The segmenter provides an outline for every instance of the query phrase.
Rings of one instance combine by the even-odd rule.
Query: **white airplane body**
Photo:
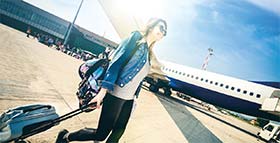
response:
[[[157,73],[164,73],[166,77],[170,80],[168,85],[166,84],[164,88],[168,88],[167,92],[170,91],[169,88],[184,93],[208,103],[225,108],[226,109],[249,115],[255,116],[277,121],[280,121],[280,82],[277,87],[273,87],[256,83],[227,76],[202,70],[189,67],[165,61],[161,61],[162,67],[160,67],[160,71]],[[119,2],[112,0],[99,0],[100,4],[116,30],[120,37],[123,38],[127,37],[131,31],[139,29],[139,25],[140,25],[144,22],[136,17],[132,17],[128,13],[124,13],[119,7],[115,7],[115,4]],[[153,81],[151,84],[158,84]]]
[[[245,114],[264,118],[274,120],[280,121],[279,113],[280,109],[279,98],[280,92],[279,88],[264,85],[223,75],[203,70],[193,68],[169,62],[163,61],[161,62],[163,65],[161,69],[167,76],[170,81],[169,86],[174,90],[184,93],[208,103],[234,111]],[[276,104],[271,103],[269,100],[275,100]],[[267,109],[267,106],[272,106],[272,109]],[[265,101],[269,99],[267,104]]]

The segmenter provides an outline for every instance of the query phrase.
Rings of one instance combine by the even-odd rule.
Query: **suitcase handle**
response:
[[[89,106],[96,107],[97,103],[98,102],[93,102],[95,103],[91,103],[87,105],[77,109],[61,116],[53,120],[52,123],[55,124],[68,119],[73,117],[81,113],[85,112],[85,109],[89,107]],[[93,108],[93,109],[90,110],[92,111],[96,109],[97,108]],[[102,101],[101,105],[103,103]]]
[[[41,106],[36,107],[25,109],[23,109],[23,113],[29,112],[32,111],[44,108],[51,109],[51,106],[49,105],[43,105]]]

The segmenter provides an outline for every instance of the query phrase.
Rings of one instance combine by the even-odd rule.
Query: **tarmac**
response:
[[[78,108],[78,102],[75,94],[80,79],[77,72],[79,65],[84,62],[40,43],[35,39],[26,37],[26,34],[1,24],[0,25],[0,44],[1,42],[0,54],[0,113],[11,108],[28,104],[40,103],[53,105],[60,116]],[[122,143],[159,143],[219,143],[223,142],[232,143],[258,143],[263,141],[257,141],[255,135],[259,129],[242,121],[236,119],[222,114],[207,111],[195,104],[179,100],[175,97],[169,98],[164,97],[158,94],[151,93],[143,88],[137,101],[137,106],[132,115],[125,132],[120,141]],[[89,113],[84,113],[60,123],[59,125],[55,126],[48,130],[27,138],[31,143],[54,143],[57,134],[60,130],[65,128],[70,131],[74,131],[86,127],[92,128],[97,127],[99,116],[101,110],[96,110]]]

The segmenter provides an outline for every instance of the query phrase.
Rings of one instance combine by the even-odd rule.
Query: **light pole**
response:
[[[208,48],[208,55],[206,57],[202,66],[202,70],[206,70],[206,68],[209,62],[210,58],[213,54],[213,49],[212,48]]]
[[[66,45],[67,41],[68,43],[69,36],[73,27],[73,25],[74,25],[79,12],[81,7],[84,0],[81,0],[81,2],[77,11],[74,19],[72,23],[70,23],[70,28],[67,30],[66,35],[64,39],[64,41],[63,45]]]

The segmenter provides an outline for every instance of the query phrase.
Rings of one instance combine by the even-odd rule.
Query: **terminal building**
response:
[[[71,22],[65,20],[47,12],[41,9],[21,0],[0,0],[0,21],[1,23],[14,28],[23,32],[26,32],[29,27],[31,30],[31,35],[35,35],[39,33],[45,34],[50,36],[54,39],[64,41],[68,29],[69,29]],[[116,43],[96,34],[85,29],[75,24],[72,29],[70,34],[68,43],[71,47],[75,47],[83,50],[88,51],[95,55],[97,55],[102,52],[107,48],[114,49],[117,47],[117,43]]]

